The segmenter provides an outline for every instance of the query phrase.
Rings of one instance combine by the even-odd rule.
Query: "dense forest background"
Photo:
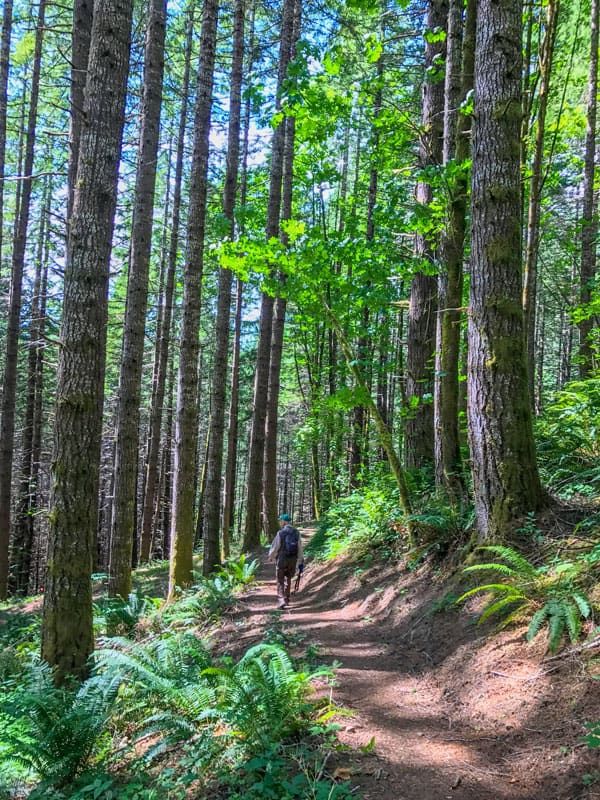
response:
[[[0,236],[2,415],[0,458],[0,597],[44,591],[43,657],[61,674],[85,675],[92,644],[92,574],[107,573],[112,597],[128,597],[133,565],[170,557],[170,598],[193,582],[193,550],[201,551],[206,576],[234,551],[250,551],[274,533],[282,509],[298,520],[318,519],[344,501],[357,517],[375,507],[414,548],[423,545],[440,509],[477,529],[480,541],[504,542],[558,499],[593,500],[598,491],[598,348],[596,119],[598,55],[597,0],[470,2],[262,2],[134,3],[130,0],[76,0],[75,5],[4,0],[0,61]]]

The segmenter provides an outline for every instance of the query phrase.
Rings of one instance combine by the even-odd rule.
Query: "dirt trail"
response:
[[[272,564],[261,564],[257,588],[242,601],[242,607],[223,629],[221,643],[234,654],[276,631],[298,653],[310,645],[318,649],[319,663],[341,662],[333,700],[354,713],[340,718],[340,739],[353,750],[338,756],[335,766],[349,774],[368,800],[590,800],[600,798],[600,777],[596,754],[580,743],[584,721],[600,719],[600,703],[597,688],[586,673],[586,665],[570,660],[543,661],[544,644],[526,645],[521,632],[512,631],[486,638],[468,615],[447,609],[429,574],[402,572],[397,563],[366,573],[339,559],[335,564],[308,565],[300,592],[293,596],[290,608],[278,613]],[[370,753],[359,750],[374,738],[375,746]]]

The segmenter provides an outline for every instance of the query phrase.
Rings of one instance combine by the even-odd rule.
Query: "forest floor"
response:
[[[599,651],[581,649],[553,656],[547,654],[543,634],[526,644],[523,627],[497,632],[493,628],[475,625],[475,615],[455,609],[447,584],[426,567],[410,572],[397,563],[363,569],[346,558],[324,563],[308,563],[301,588],[285,611],[277,611],[274,570],[262,552],[256,588],[244,597],[218,633],[218,649],[236,656],[258,641],[280,641],[294,654],[310,652],[318,664],[340,663],[332,701],[353,715],[339,715],[339,740],[349,747],[337,753],[326,766],[328,771],[360,788],[366,800],[591,800],[600,797],[600,766],[597,750],[589,750],[581,738],[585,733],[584,722],[600,720],[600,692],[593,676],[600,676]],[[305,539],[313,532],[304,528]]]

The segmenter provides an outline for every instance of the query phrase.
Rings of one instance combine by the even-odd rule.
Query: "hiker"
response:
[[[303,560],[303,550],[301,537],[299,531],[291,525],[291,518],[289,514],[284,513],[279,516],[281,527],[271,543],[268,556],[270,561],[276,560],[276,571],[278,602],[278,608],[285,608],[290,602],[291,583],[297,564],[300,572],[304,569]]]

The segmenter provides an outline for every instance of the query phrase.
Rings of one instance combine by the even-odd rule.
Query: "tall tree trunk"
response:
[[[142,514],[142,525],[140,555],[140,563],[146,563],[150,559],[154,513],[157,491],[161,431],[170,341],[176,266],[178,257],[184,151],[188,111],[187,99],[189,91],[192,43],[193,39],[193,13],[190,8],[186,31],[186,39],[183,76],[181,92],[182,101],[178,126],[176,159],[175,166],[171,234],[160,328],[157,332],[158,340],[156,344],[153,394],[149,425],[149,442]]]
[[[42,364],[42,343],[41,336],[44,330],[45,298],[48,266],[46,240],[48,233],[51,191],[51,184],[48,182],[42,207],[38,237],[35,275],[30,310],[27,384],[25,414],[22,436],[21,461],[19,480],[19,491],[15,517],[15,529],[12,547],[12,586],[17,594],[26,595],[29,587],[34,539],[34,522],[38,490],[36,477],[39,472],[33,460],[40,457],[36,447],[36,438],[40,425],[38,400],[41,396]]]
[[[287,302],[285,296],[280,295],[276,297],[272,327],[267,405],[267,413],[265,425],[265,449],[263,502],[266,532],[269,540],[278,532],[278,505],[277,472],[279,396],[281,367]],[[293,172],[295,137],[295,118],[286,115],[283,161],[281,215],[282,222],[292,219]],[[302,0],[296,0],[295,6],[290,60],[294,60],[296,53],[296,44],[300,35],[302,14]],[[288,244],[288,236],[282,230],[279,237],[284,245]],[[283,274],[279,277],[284,285],[287,276]]]
[[[7,326],[0,432],[0,600],[7,596],[9,566],[8,561],[9,543],[11,528],[12,472],[14,451],[16,391],[22,288],[31,200],[37,117],[46,0],[40,0],[37,19],[29,106],[21,194],[14,232],[10,292]]]
[[[274,300],[269,294],[263,293],[261,299],[260,321],[253,398],[253,410],[248,465],[246,514],[243,546],[244,550],[252,550],[260,545],[265,437]],[[285,131],[285,125],[282,120],[275,129],[272,139],[266,231],[266,240],[279,237]],[[295,0],[284,0],[282,14],[276,104],[276,113],[281,109],[281,96],[290,60],[294,25]]]
[[[598,229],[598,224],[595,212],[595,169],[598,77],[599,15],[600,0],[591,0],[591,20],[590,64],[588,83],[588,100],[584,166],[581,230],[581,259],[579,304],[585,306],[590,303],[592,285],[596,272],[596,240]],[[578,322],[579,336],[579,371],[581,380],[589,377],[593,367],[593,352],[590,337],[593,325],[592,317]]]
[[[87,674],[93,645],[91,573],[98,514],[98,495],[107,312],[107,299],[110,253],[115,211],[129,61],[132,0],[98,0],[93,22],[85,97],[85,114],[88,124],[82,129],[73,211],[67,249],[55,414],[55,436],[47,576],[45,584],[42,636],[42,656],[54,669],[57,682],[61,682],[70,674],[82,678]]]
[[[94,0],[73,0],[73,16],[71,62],[70,95],[70,131],[69,142],[70,148],[68,169],[67,192],[67,225],[69,225],[72,214],[82,127],[84,123],[84,96],[88,63],[94,7]]]
[[[205,0],[203,8],[197,95],[194,129],[194,144],[191,169],[187,241],[184,275],[184,289],[179,367],[178,373],[172,522],[171,529],[171,558],[169,582],[169,596],[173,597],[178,587],[189,586],[193,579],[194,501],[197,467],[196,447],[198,423],[198,362],[204,239],[206,218],[208,158],[219,0]]]
[[[156,519],[155,530],[162,526],[163,557],[170,553],[172,505],[173,461],[173,431],[175,378],[174,359],[171,355],[168,382],[166,393],[167,399],[166,418],[165,422],[163,471],[162,476],[163,489],[162,498],[157,494],[156,507]]]
[[[227,440],[227,454],[225,474],[223,516],[222,524],[223,530],[223,554],[226,559],[229,555],[231,539],[234,525],[235,493],[237,473],[239,386],[241,331],[243,300],[243,282],[238,278],[236,282],[236,299],[231,369],[231,383]]]
[[[238,277],[236,283],[236,303],[231,368],[229,415],[227,439],[227,458],[225,471],[223,521],[223,554],[227,558],[230,552],[230,540],[234,530],[235,522],[238,440],[238,426],[240,370],[240,354],[243,300],[243,283]],[[246,206],[251,110],[251,98],[249,93],[245,103],[241,163],[240,196],[240,205],[243,210]],[[248,58],[246,70],[251,81],[254,53],[256,4],[252,1],[249,23],[250,32],[247,50]],[[244,228],[243,218],[240,227],[242,233]]]
[[[521,72],[521,0],[481,0],[478,10],[472,173],[472,231],[468,374],[469,439],[471,450],[475,504],[479,532],[482,539],[502,540],[514,520],[541,507],[543,499],[536,463],[526,371],[521,294],[521,199],[520,176]]]
[[[382,52],[376,66],[377,86],[374,98],[373,107],[371,166],[369,174],[369,188],[367,202],[367,214],[365,238],[368,243],[373,242],[375,235],[375,208],[377,200],[378,183],[379,177],[377,164],[380,136],[380,131],[378,119],[381,113],[383,94],[384,57]],[[359,402],[352,411],[352,432],[350,446],[350,487],[357,488],[361,481],[361,473],[367,469],[368,449],[367,431],[368,421],[368,409]],[[357,343],[357,353],[364,376],[367,366],[372,360],[370,337],[368,333],[371,314],[370,307],[366,304],[362,310],[362,330]],[[367,377],[366,386],[371,392],[371,380]],[[381,39],[385,40],[385,30],[382,24]]]
[[[263,487],[263,502],[265,531],[269,541],[277,532],[278,526],[277,456],[280,377],[287,301],[285,297],[277,296],[275,301],[272,327],[266,420],[265,425],[265,449]],[[282,220],[291,219],[294,145],[295,133],[293,118],[289,117],[285,119],[286,137],[284,148],[283,197],[282,204]],[[281,274],[280,279],[284,282],[286,277]],[[285,244],[287,238],[284,234],[282,238]]]
[[[458,417],[459,405],[459,382],[458,378],[463,286],[463,266],[468,184],[465,162],[468,158],[470,118],[458,112],[461,104],[472,89],[475,45],[476,1],[468,0],[463,31],[461,1],[450,0],[448,23],[446,83],[445,92],[443,160],[446,165],[452,158],[463,167],[450,188],[447,213],[447,224],[441,246],[443,263],[438,278],[438,304],[436,362],[434,396],[434,424],[436,484],[444,487],[450,497],[459,498],[464,492],[461,460]]]
[[[7,108],[7,92],[10,61],[10,48],[12,29],[13,0],[5,0],[3,12],[2,31],[0,43],[0,276],[2,275],[3,223],[4,181],[5,166],[6,140]]]
[[[203,563],[203,574],[209,574],[221,561],[220,532],[223,449],[231,303],[232,273],[229,269],[220,269],[215,337],[215,346],[208,460],[208,469],[205,498],[205,521]],[[236,0],[234,14],[231,72],[230,81],[228,142],[225,181],[223,200],[223,213],[229,224],[229,236],[233,242],[235,235],[235,224],[234,213],[239,166],[239,153],[241,118],[241,96],[244,56],[245,0]]]
[[[406,418],[405,433],[406,465],[419,468],[434,464],[433,390],[437,286],[436,277],[417,270],[411,284],[407,331],[406,390],[410,413]],[[427,40],[425,48],[425,64],[426,76],[423,86],[422,123],[419,162],[420,169],[439,166],[442,162],[444,99],[444,83],[435,74],[437,61],[445,54],[445,42]],[[448,0],[428,0],[427,29],[431,31],[445,30],[447,24],[448,10]],[[415,246],[417,259],[432,263],[438,244],[430,233],[417,233]],[[416,186],[416,201],[426,206],[432,202],[432,187],[422,178]]]
[[[109,596],[127,598],[131,590],[131,571],[133,542],[136,524],[135,505],[137,493],[137,467],[139,452],[139,415],[148,291],[148,287],[162,94],[166,16],[166,0],[152,0],[149,4],[146,38],[143,87],[136,181],[132,225],[127,293],[119,383],[115,461],[115,481],[112,512],[109,572]]]
[[[524,279],[523,298],[529,391],[532,402],[534,401],[536,307],[538,275],[538,258],[540,239],[540,220],[543,183],[545,124],[549,97],[553,58],[559,11],[559,0],[549,0],[546,10],[546,22],[544,36],[538,58],[539,86],[537,109],[537,122],[529,194]]]

